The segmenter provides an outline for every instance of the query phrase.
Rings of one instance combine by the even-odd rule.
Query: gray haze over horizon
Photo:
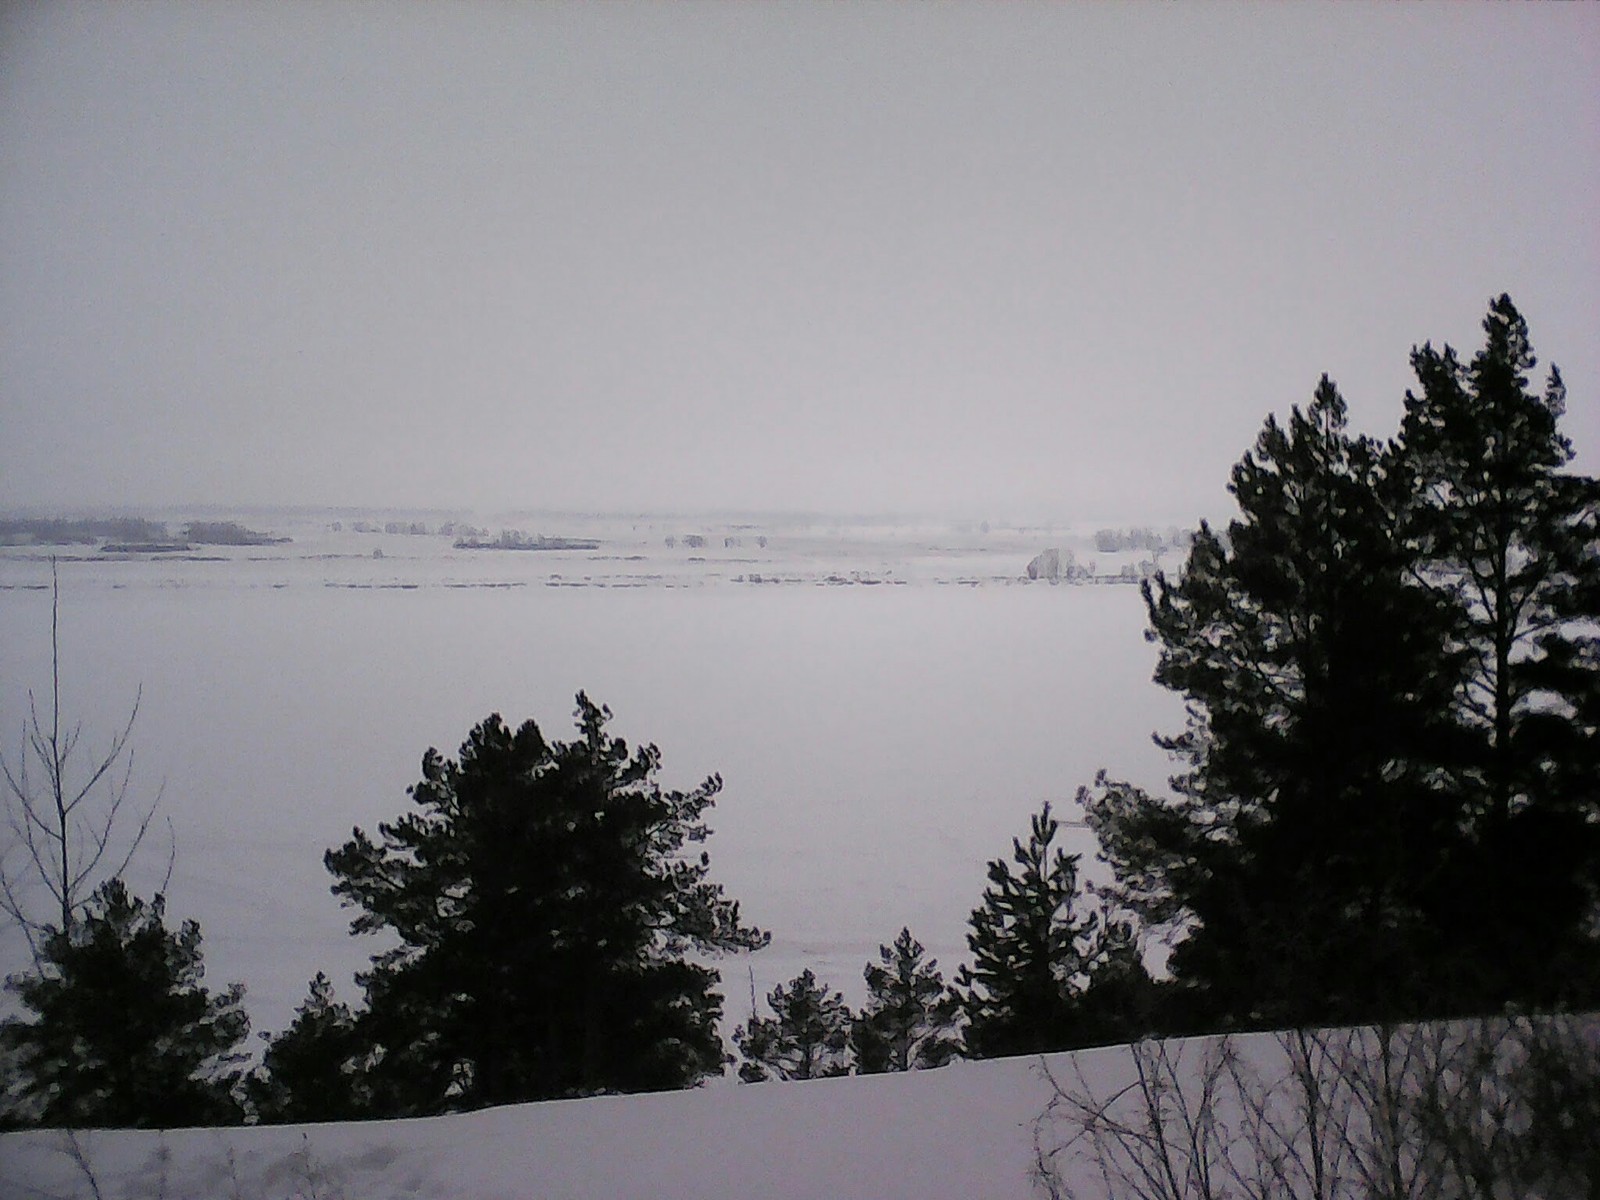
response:
[[[954,512],[1000,519],[1226,515],[1226,474],[1270,412],[1308,401],[1322,371],[1339,382],[1357,428],[1384,438],[1396,431],[1413,344],[1449,342],[1470,356],[1489,298],[1508,291],[1526,316],[1542,363],[1562,366],[1579,467],[1600,472],[1600,6],[1286,5],[206,5],[6,5],[0,18],[0,507],[217,504],[515,509]]]

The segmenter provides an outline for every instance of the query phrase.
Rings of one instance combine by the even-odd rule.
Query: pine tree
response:
[[[1103,899],[1089,956],[1088,981],[1078,1000],[1076,1018],[1079,1040],[1088,1046],[1132,1042],[1181,1023],[1185,1014],[1171,1011],[1173,990],[1156,983],[1146,967],[1136,922],[1115,912]]]
[[[741,923],[737,905],[708,880],[709,855],[688,850],[709,835],[703,817],[721,786],[715,775],[690,792],[665,791],[653,780],[661,758],[654,745],[633,749],[604,731],[611,714],[579,693],[576,714],[579,737],[571,743],[548,743],[531,720],[513,733],[494,715],[474,729],[453,762],[430,750],[411,796],[416,809],[379,828],[377,842],[358,829],[349,843],[326,856],[337,896],[363,909],[351,927],[358,933],[389,929],[400,944],[376,957],[363,981],[368,1005],[358,1022],[368,1042],[377,1105],[386,1113],[419,1113],[615,1090],[634,1091],[686,1086],[721,1070],[719,973],[686,955],[759,947],[766,935]]]
[[[986,1058],[1067,1049],[1085,1044],[1079,1002],[1094,967],[1093,950],[1099,915],[1078,916],[1078,857],[1052,845],[1060,826],[1047,803],[1032,817],[1029,842],[1013,839],[1013,868],[1000,858],[989,862],[983,903],[971,915],[967,940],[974,962],[962,968],[957,979],[967,1020],[966,1045],[973,1057]]]
[[[935,959],[924,960],[924,947],[903,927],[892,947],[880,946],[878,964],[868,964],[864,972],[869,995],[866,1007],[856,1018],[850,1033],[858,1072],[863,1074],[943,1067],[960,1052],[961,1044],[957,1029],[960,1007],[959,997],[946,987]]]
[[[787,985],[778,984],[766,999],[773,1016],[767,1019],[752,1013],[748,1023],[734,1030],[733,1041],[745,1060],[739,1068],[740,1081],[805,1080],[839,1076],[849,1073],[849,1038],[852,1016],[840,992],[829,993],[808,968]]]
[[[1559,370],[1551,367],[1542,393],[1529,389],[1528,373],[1537,365],[1524,319],[1504,294],[1489,306],[1484,349],[1463,365],[1452,349],[1425,345],[1411,356],[1421,393],[1407,393],[1404,424],[1393,457],[1407,484],[1402,520],[1420,552],[1419,582],[1450,603],[1468,662],[1453,696],[1453,711],[1469,746],[1455,774],[1467,802],[1473,849],[1457,865],[1459,903],[1452,938],[1481,948],[1464,987],[1481,986],[1483,1001],[1592,1003],[1600,993],[1593,966],[1600,951],[1590,926],[1600,884],[1600,750],[1595,697],[1600,679],[1600,481],[1570,472],[1572,445],[1558,430],[1566,399]]]
[[[120,879],[101,884],[69,931],[49,929],[43,939],[41,963],[33,972],[12,977],[6,985],[36,1017],[31,1023],[13,1018],[0,1027],[0,1039],[21,1073],[25,1103],[41,1125],[157,1128],[237,1122],[243,1115],[235,1096],[239,1083],[240,1044],[248,1032],[241,984],[213,996],[201,983],[204,973],[198,924],[188,920],[174,933],[165,927],[163,897],[147,902],[129,895]]]
[[[261,1121],[271,1123],[296,1123],[355,1119],[373,1111],[366,1048],[356,1015],[348,1005],[336,1000],[331,982],[320,971],[309,985],[307,996],[288,1029],[268,1041],[260,1070],[248,1080],[251,1103]]]
[[[1230,486],[1241,511],[1222,536],[1202,524],[1180,579],[1159,574],[1144,590],[1153,639],[1161,648],[1156,680],[1187,697],[1189,722],[1183,734],[1159,740],[1181,764],[1169,799],[1105,779],[1081,800],[1119,881],[1118,902],[1153,925],[1167,924],[1180,937],[1170,967],[1223,1025],[1369,1016],[1430,1006],[1440,990],[1438,915],[1448,893],[1438,865],[1457,835],[1460,807],[1444,769],[1458,751],[1446,709],[1461,655],[1450,639],[1449,613],[1439,597],[1414,582],[1415,556],[1391,518],[1397,483],[1385,474],[1381,447],[1346,432],[1346,406],[1325,376],[1307,410],[1293,409],[1286,428],[1270,416],[1254,448],[1235,468]]]

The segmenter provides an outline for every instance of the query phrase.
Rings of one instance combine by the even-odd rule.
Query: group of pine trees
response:
[[[1412,353],[1420,390],[1407,394],[1399,435],[1385,443],[1349,432],[1343,400],[1325,377],[1307,408],[1268,422],[1231,477],[1240,515],[1221,531],[1202,524],[1176,577],[1159,574],[1144,587],[1159,683],[1186,697],[1187,727],[1160,740],[1179,766],[1166,796],[1105,776],[1078,795],[1115,882],[1086,890],[1048,804],[989,873],[967,937],[971,958],[949,985],[907,929],[865,971],[868,1001],[858,1014],[806,970],[732,1032],[744,1081],[937,1067],[953,1058],[1036,1053],[1161,1034],[1600,1005],[1600,483],[1571,471],[1559,372],[1532,391],[1533,356],[1523,319],[1505,296],[1489,307],[1485,346],[1469,363],[1426,345]],[[327,853],[335,894],[358,911],[352,932],[389,934],[350,1007],[319,974],[293,1022],[245,1073],[240,988],[214,994],[202,987],[198,927],[165,928],[161,901],[141,902],[114,880],[41,941],[34,970],[9,983],[34,1020],[11,1019],[0,1033],[9,1119],[52,1124],[145,1124],[416,1115],[552,1097],[690,1086],[731,1064],[718,1031],[723,1014],[715,956],[767,943],[709,877],[704,815],[721,787],[715,775],[688,793],[660,788],[656,747],[632,748],[606,731],[610,713],[579,694],[574,740],[549,742],[532,721],[513,731],[496,716],[475,727],[453,761],[429,750],[408,813]],[[1159,981],[1146,968],[1157,940],[1171,947]]]
[[[709,881],[703,815],[721,786],[714,775],[688,793],[658,787],[656,747],[631,748],[605,730],[611,713],[579,693],[575,740],[549,743],[531,720],[513,732],[496,716],[475,727],[454,760],[429,750],[407,814],[326,854],[335,893],[357,909],[353,933],[390,932],[394,941],[359,978],[366,1003],[352,1008],[319,973],[289,1028],[266,1042],[258,1067],[246,1071],[243,987],[207,991],[196,924],[167,929],[161,899],[145,905],[114,879],[96,892],[66,929],[44,938],[36,971],[12,979],[12,989],[37,1019],[8,1021],[0,1036],[9,1067],[6,1112],[11,1124],[166,1126],[251,1120],[286,1122],[425,1115],[519,1101],[692,1086],[733,1062],[720,1037],[719,973],[702,960],[721,952],[760,949],[769,936],[741,922],[738,906]],[[1012,858],[989,863],[989,885],[972,919],[974,961],[950,986],[907,928],[864,970],[868,1002],[855,1014],[808,971],[769,995],[770,1017],[754,1013],[731,1034],[745,1082],[936,1068],[961,1055],[1007,1055],[1132,1035],[1118,985],[1148,982],[1127,926],[1079,912],[1078,859],[1053,846],[1059,826],[1047,805]]]
[[[1399,434],[1386,444],[1349,432],[1341,396],[1325,377],[1308,408],[1267,424],[1231,477],[1240,515],[1222,532],[1202,525],[1179,578],[1157,577],[1144,591],[1159,658],[1156,681],[1187,698],[1188,726],[1163,742],[1180,765],[1165,798],[1104,778],[1082,800],[1117,882],[1114,899],[1173,944],[1166,1025],[1225,1029],[1495,1011],[1509,1003],[1546,1009],[1600,1004],[1600,484],[1568,469],[1574,451],[1558,429],[1566,392],[1555,368],[1537,391],[1528,383],[1535,361],[1524,320],[1504,295],[1489,307],[1484,348],[1468,363],[1426,344],[1411,355],[1420,390],[1407,394]]]
[[[950,986],[907,928],[879,951],[879,962],[866,967],[867,1002],[859,1013],[851,1013],[840,992],[831,992],[808,970],[768,995],[769,1017],[753,1015],[732,1034],[743,1060],[738,1072],[742,1080],[801,1079],[934,1068],[960,1057],[989,1058],[1085,1047],[1129,1039],[1147,1033],[1157,987],[1145,968],[1132,925],[1100,907],[1087,911],[1078,858],[1055,845],[1060,826],[1048,803],[1032,818],[1029,838],[1013,840],[1011,860],[991,860],[981,904],[971,913],[967,942],[973,961],[961,968]]]
[[[961,1053],[959,998],[945,983],[935,960],[926,958],[924,948],[904,927],[892,945],[879,947],[880,962],[866,967],[867,1003],[860,1013],[852,1013],[840,992],[829,993],[808,968],[787,985],[778,985],[766,999],[772,1016],[751,1015],[749,1021],[735,1030],[732,1038],[743,1059],[738,1072],[742,1082],[818,1079],[852,1073],[870,1074],[941,1067]]]

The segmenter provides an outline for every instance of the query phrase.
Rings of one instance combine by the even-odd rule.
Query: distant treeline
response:
[[[1172,526],[1164,531],[1158,531],[1148,526],[1120,529],[1099,529],[1094,536],[1096,551],[1103,553],[1134,551],[1162,552],[1186,546],[1192,541],[1192,533]]]
[[[290,538],[252,530],[233,522],[191,522],[184,526],[182,538],[190,543],[206,545],[231,545],[250,546],[289,543]]]
[[[382,533],[392,535],[429,536],[431,531],[426,522],[390,520],[381,524],[367,520],[356,520],[348,526],[350,532],[368,534]],[[440,536],[467,538],[482,538],[488,536],[488,530],[474,527],[470,524],[448,521],[439,525],[435,532]],[[344,522],[335,520],[329,527],[332,532],[343,532],[346,528]]]
[[[0,518],[0,545],[95,545],[101,543],[124,546],[169,545],[179,542],[203,545],[237,545],[248,546],[288,543],[290,538],[252,530],[234,522],[189,522],[175,538],[165,522],[151,521],[141,517],[91,518]]]
[[[664,545],[671,550],[680,544],[689,549],[702,549],[708,545],[707,536],[698,534],[686,534],[681,539],[674,535],[665,536]],[[722,538],[724,549],[739,548],[743,546],[743,538],[736,535],[727,535]],[[768,543],[766,535],[757,535],[754,540],[757,546],[764,549]]]
[[[0,519],[0,544],[15,545],[93,545],[101,541],[128,542],[149,542],[166,541],[169,537],[166,524],[135,517],[69,519],[52,517]]]
[[[454,542],[455,549],[522,550],[540,551],[551,550],[595,550],[600,544],[593,539],[578,539],[537,534],[531,536],[520,530],[502,530],[496,539],[487,540],[477,537],[462,537]]]

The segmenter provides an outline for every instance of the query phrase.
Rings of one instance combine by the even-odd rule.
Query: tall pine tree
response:
[[[717,971],[687,956],[763,946],[766,935],[741,923],[737,905],[708,880],[709,855],[691,850],[709,835],[703,817],[721,786],[714,776],[690,792],[663,790],[654,780],[661,756],[653,745],[634,749],[605,731],[611,713],[578,694],[576,740],[549,743],[531,720],[513,733],[496,715],[474,728],[454,762],[430,750],[423,760],[423,780],[410,790],[415,810],[379,828],[376,842],[357,828],[350,842],[326,856],[338,896],[362,909],[353,931],[391,930],[400,944],[376,957],[364,978],[368,1010],[358,1018],[373,1062],[371,1081],[379,1108],[388,1113],[419,1113],[615,1090],[634,1091],[686,1086],[723,1069]]]
[[[1593,1003],[1600,995],[1593,924],[1600,878],[1600,739],[1596,698],[1600,678],[1600,481],[1568,471],[1574,450],[1558,428],[1566,403],[1560,372],[1552,366],[1541,392],[1530,389],[1528,374],[1537,364],[1524,319],[1504,294],[1488,308],[1483,349],[1464,365],[1452,349],[1425,345],[1411,355],[1420,390],[1406,396],[1404,424],[1392,458],[1406,484],[1401,519],[1419,554],[1417,580],[1450,603],[1467,666],[1458,679],[1451,710],[1466,736],[1455,776],[1465,798],[1472,850],[1456,864],[1459,900],[1452,938],[1478,950],[1459,985],[1490,1004],[1513,997],[1536,1003]]]
[[[1442,768],[1458,752],[1446,709],[1460,653],[1450,640],[1448,606],[1414,581],[1415,556],[1391,520],[1395,483],[1385,474],[1381,447],[1346,432],[1346,406],[1325,376],[1308,409],[1293,409],[1286,427],[1269,417],[1254,449],[1235,467],[1230,487],[1241,513],[1221,536],[1202,524],[1179,579],[1158,575],[1144,590],[1153,640],[1161,646],[1156,681],[1186,696],[1189,720],[1184,733],[1160,740],[1181,764],[1169,799],[1108,781],[1084,798],[1089,818],[1119,879],[1119,901],[1154,924],[1167,924],[1179,939],[1169,965],[1192,990],[1188,1006],[1223,1024],[1339,1019],[1432,1007],[1443,985],[1435,962],[1440,911],[1450,891],[1439,865],[1459,827],[1459,803]]]

